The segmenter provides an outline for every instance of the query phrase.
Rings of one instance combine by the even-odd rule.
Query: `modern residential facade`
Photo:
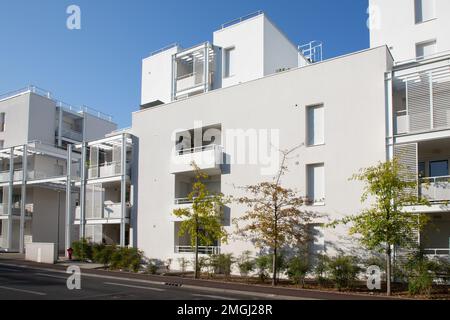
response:
[[[366,204],[360,202],[363,184],[348,180],[361,169],[397,157],[419,181],[417,195],[430,199],[431,207],[416,206],[409,209],[431,216],[431,223],[417,238],[424,251],[433,256],[449,256],[450,244],[450,171],[450,45],[444,31],[449,28],[450,9],[446,0],[371,0],[371,48],[336,58],[322,60],[322,44],[316,41],[300,46],[293,43],[262,11],[227,23],[214,33],[212,41],[184,49],[179,45],[171,45],[155,52],[143,60],[141,109],[132,115],[132,128],[116,132],[111,122],[96,127],[97,131],[90,133],[89,121],[77,118],[64,120],[64,113],[56,107],[53,133],[44,138],[29,136],[13,144],[5,133],[4,169],[8,176],[3,193],[4,203],[14,203],[15,177],[14,167],[23,168],[19,160],[11,161],[10,154],[24,155],[23,147],[12,150],[10,146],[23,146],[35,139],[50,142],[60,154],[63,168],[60,183],[66,217],[61,228],[66,247],[73,239],[88,238],[92,241],[140,248],[148,258],[173,261],[175,269],[179,258],[191,259],[193,251],[189,237],[179,235],[181,220],[172,214],[174,209],[193,206],[188,198],[195,176],[193,161],[208,175],[207,187],[212,192],[239,197],[243,187],[272,179],[280,165],[280,150],[297,148],[289,159],[289,173],[283,177],[283,183],[310,200],[304,209],[321,215],[310,227],[313,237],[307,248],[312,256],[341,251],[367,255],[342,226],[335,229],[323,227],[324,223],[360,212]],[[201,254],[228,253],[238,256],[245,251],[260,253],[251,242],[231,235],[229,242],[200,247]],[[8,243],[3,248],[21,248],[20,239],[35,231],[35,214],[32,224],[28,223],[27,200],[20,203],[19,245]],[[244,214],[246,208],[231,202],[223,209],[225,230],[232,235],[236,229],[232,222]],[[13,205],[7,205],[2,219],[3,244],[15,228],[6,222],[18,217]],[[26,241],[56,241],[34,235]],[[17,186],[32,183],[18,176]],[[92,121],[104,121],[98,114]],[[34,150],[32,145],[27,148],[27,154]]]

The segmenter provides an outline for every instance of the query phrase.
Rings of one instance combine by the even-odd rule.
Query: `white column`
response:
[[[61,147],[62,147],[62,134],[63,116],[63,110],[61,106],[60,105],[59,112],[59,119],[58,128],[58,146]]]
[[[87,174],[86,161],[87,149],[87,145],[84,141],[82,144],[81,161],[81,177],[80,182],[81,180],[80,189],[80,238],[83,239],[86,237],[86,233],[85,229],[86,225],[86,192]]]
[[[71,247],[72,235],[71,236],[72,220],[72,163],[72,146],[70,143],[67,148],[67,155],[66,172],[67,176],[66,183],[66,209],[65,215],[66,213],[65,222],[65,247],[66,251],[65,253],[67,257],[67,249]]]
[[[386,141],[387,145],[386,150],[387,154],[386,155],[386,160],[392,160],[394,156],[394,147],[395,137],[394,118],[396,115],[394,114],[393,97],[393,83],[392,79],[394,73],[390,72],[386,73],[385,86],[385,90],[386,100],[385,104],[386,112],[386,134],[387,138]]]
[[[8,198],[8,208],[7,212],[8,216],[8,227],[7,242],[7,246],[9,250],[12,250],[13,236],[12,234],[13,230],[13,219],[12,210],[13,192],[14,170],[14,147],[13,147],[11,148],[10,149],[10,157],[9,166],[10,164],[9,173]]]
[[[27,175],[28,169],[27,171],[28,155],[28,146],[24,144],[23,149],[23,154],[22,158],[23,166],[22,183],[21,190],[21,201],[20,224],[20,242],[19,249],[21,254],[25,253],[25,234],[24,229],[25,231],[26,206],[26,200],[27,194],[26,190],[27,184]]]
[[[126,202],[126,190],[127,186],[126,175],[127,174],[126,169],[127,165],[126,161],[127,143],[127,138],[126,134],[123,134],[122,137],[121,160],[121,214],[120,237],[120,246],[125,247],[126,241],[125,236],[126,232],[126,213],[127,209]]]

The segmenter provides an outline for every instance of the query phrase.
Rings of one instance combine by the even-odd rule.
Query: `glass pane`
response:
[[[448,167],[448,161],[433,161],[435,162],[430,162],[430,177],[439,177],[446,176],[449,174]]]

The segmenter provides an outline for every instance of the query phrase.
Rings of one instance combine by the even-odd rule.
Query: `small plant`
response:
[[[357,264],[355,258],[350,256],[339,256],[330,259],[329,264],[329,268],[331,279],[334,283],[336,287],[339,291],[346,288],[351,288],[357,279],[358,274],[361,270]]]
[[[143,255],[141,251],[140,251],[135,248],[120,247],[115,249],[111,256],[111,262],[110,267],[114,270],[121,270],[133,272],[138,272],[140,269]]]
[[[245,251],[238,259],[237,263],[241,276],[247,278],[251,272],[255,269],[255,262],[252,260],[250,251]]]
[[[93,258],[92,248],[92,244],[86,239],[80,239],[82,240],[73,242],[72,247],[74,251],[73,252],[74,257],[79,260],[84,262],[85,261],[91,261]]]
[[[314,272],[315,277],[320,287],[323,287],[327,285],[328,281],[329,262],[329,258],[327,256],[323,255],[319,255],[315,266],[313,270]]]
[[[310,268],[307,259],[304,259],[306,258],[302,256],[298,256],[289,260],[287,264],[287,274],[289,278],[293,283],[297,285],[301,285],[302,289],[305,285],[305,278]]]
[[[209,264],[209,258],[205,257],[199,257],[198,260],[198,270],[200,278],[202,274],[208,268]],[[195,259],[191,264],[195,266]]]
[[[111,259],[112,255],[116,249],[116,247],[114,246],[107,246],[100,244],[95,244],[93,247],[93,260],[94,262],[102,264],[106,267],[111,263]]]
[[[227,278],[231,277],[232,266],[234,263],[233,255],[231,254],[219,254],[217,255],[212,255],[210,258],[210,262],[215,274],[218,275],[223,275]]]
[[[437,264],[433,262],[428,260],[425,256],[420,253],[416,253],[411,256],[406,264],[406,271],[408,279],[408,291],[410,295],[431,295],[432,287]]]
[[[178,263],[180,268],[181,273],[183,273],[183,274],[187,272],[187,268],[190,262],[185,258],[183,257],[178,259]]]
[[[272,256],[270,255],[261,255],[254,260],[258,274],[259,279],[261,282],[265,282],[268,279],[269,275],[270,266],[272,262]]]
[[[156,275],[158,272],[159,268],[158,263],[154,260],[150,260],[147,265],[146,272],[147,273],[151,275]]]

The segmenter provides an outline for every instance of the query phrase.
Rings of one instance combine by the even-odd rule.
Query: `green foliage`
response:
[[[179,236],[182,237],[188,235],[191,241],[191,245],[196,251],[196,260],[198,256],[197,246],[212,246],[216,241],[227,242],[227,234],[223,225],[222,210],[226,203],[225,198],[223,194],[211,194],[204,183],[209,177],[199,169],[195,163],[191,163],[196,172],[195,184],[193,184],[192,191],[188,196],[188,200],[192,202],[192,208],[175,209],[172,214],[182,219],[179,231]],[[194,269],[198,271],[198,261],[194,261]]]
[[[72,244],[73,254],[75,258],[81,261],[88,261],[93,259],[93,252],[92,244],[86,239],[82,239],[79,241],[74,241]]]
[[[149,260],[146,269],[146,273],[147,273],[151,275],[155,275],[157,274],[160,267],[161,267],[161,263],[156,260]]]
[[[342,290],[342,289],[351,288],[358,277],[359,272],[361,272],[361,268],[357,264],[356,258],[349,256],[338,256],[329,259],[328,264],[329,271],[330,275],[330,280],[332,280],[335,285],[337,289]]]
[[[309,263],[308,263],[307,259],[303,256],[297,256],[295,257],[290,259],[287,264],[287,274],[290,280],[295,284],[299,285],[300,284],[303,288],[305,284],[305,278],[310,269]]]
[[[411,255],[408,260],[405,266],[405,269],[408,281],[408,292],[412,295],[430,295],[432,288],[433,284],[433,280],[436,274],[437,266],[435,262],[431,261],[425,256],[420,252],[418,252]]]
[[[269,277],[269,273],[268,273],[271,268],[272,262],[272,256],[270,255],[260,255],[262,256],[258,256],[255,260],[255,263],[258,274],[258,276],[261,282],[265,282],[268,277]]]
[[[95,244],[93,247],[93,260],[94,262],[104,264],[102,265],[107,266],[111,263],[111,259],[113,254],[117,249],[116,246],[112,245],[113,246],[107,246],[100,244]]]
[[[223,275],[227,278],[231,276],[232,266],[234,263],[234,259],[232,254],[220,254],[216,255],[211,255],[209,260],[212,268],[213,268],[215,274],[218,275]]]
[[[317,257],[317,261],[315,266],[313,270],[315,277],[318,282],[319,286],[325,286],[328,282],[329,261],[329,258],[325,255],[320,255]]]
[[[122,270],[132,272],[139,272],[141,265],[143,256],[142,252],[135,248],[126,248],[119,247],[111,254],[111,261],[110,268],[114,270]]]
[[[237,263],[241,276],[246,277],[248,277],[251,272],[255,269],[255,261],[252,259],[250,251],[246,251],[238,258]]]

